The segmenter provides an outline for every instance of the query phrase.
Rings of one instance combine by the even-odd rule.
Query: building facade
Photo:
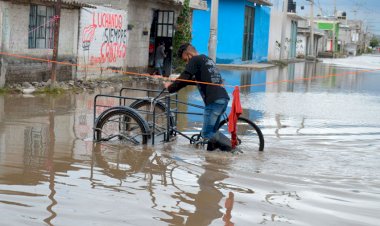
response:
[[[50,78],[51,63],[45,62],[52,59],[54,37],[54,23],[56,19],[54,11],[54,1],[37,1],[32,2],[28,1],[0,1],[0,20],[1,24],[0,35],[1,50],[0,60],[1,64],[0,83],[1,88],[5,82],[10,83],[20,81],[46,81]],[[77,54],[79,14],[80,10],[86,4],[74,3],[63,3],[61,11],[59,45],[59,61],[65,61],[75,63]],[[58,65],[58,76],[62,79],[69,79],[76,73],[75,68],[67,65]]]
[[[355,56],[359,53],[363,53],[368,45],[366,45],[365,36],[366,32],[365,34],[363,27],[363,22],[359,20],[346,20],[341,22],[339,25],[338,49],[342,54],[348,55]]]
[[[217,63],[225,63],[260,62],[267,61],[268,57],[268,42],[269,32],[270,10],[271,2],[263,0],[219,0],[217,44],[217,50],[216,59]],[[208,54],[208,45],[210,29],[210,11],[204,11],[194,10],[193,15],[192,44],[196,47],[199,52],[203,54]],[[207,0],[208,6],[211,6],[211,0]]]
[[[285,29],[285,34],[283,51],[283,55],[281,59],[292,59],[296,58],[297,54],[297,47],[299,44],[299,40],[297,39],[298,25],[299,21],[305,20],[296,13],[296,4],[293,0],[288,0],[288,7],[286,16],[283,11],[284,0],[274,0],[271,14],[270,19],[270,32],[269,39],[268,60],[280,60],[280,56],[282,35],[282,29]]]
[[[60,30],[58,56],[58,61],[62,61],[66,64],[58,64],[57,80],[82,79],[90,79],[111,76],[129,71],[146,73],[154,64],[153,56],[158,43],[164,40],[168,57],[165,60],[166,73],[170,73],[172,53],[171,49],[176,20],[183,5],[184,0],[111,0],[106,3],[100,0],[78,0],[76,1],[63,1],[60,22]],[[52,0],[42,0],[28,1],[21,0],[19,1],[0,1],[0,25],[1,61],[0,88],[6,83],[29,81],[46,81],[50,78],[51,70],[51,63],[46,62],[52,58],[53,48],[53,39],[55,16],[54,6],[56,1]],[[197,0],[191,0],[191,6],[200,10],[208,9],[205,1]]]
[[[304,20],[298,22],[297,35],[297,45],[296,56],[299,58],[304,58],[311,55],[316,56],[320,53],[325,51],[325,44],[324,40],[325,34],[324,32],[318,29],[317,28],[315,23],[313,26],[313,30],[314,38],[313,47],[311,47],[311,31],[310,20]],[[311,48],[313,48],[313,52],[311,52]]]

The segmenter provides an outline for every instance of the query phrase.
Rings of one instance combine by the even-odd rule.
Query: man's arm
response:
[[[185,87],[188,85],[192,85],[192,83],[184,81],[182,80],[192,80],[192,75],[186,71],[182,73],[174,82],[170,83],[164,83],[165,88],[167,88],[170,94],[176,92]]]
[[[162,48],[160,50],[161,53],[164,58],[166,58],[165,48],[163,45]]]

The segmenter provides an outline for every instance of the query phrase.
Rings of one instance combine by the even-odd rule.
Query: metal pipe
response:
[[[288,5],[288,0],[284,0],[283,3],[283,16],[282,20],[281,37],[280,52],[279,56],[279,60],[283,59],[283,57],[285,50],[285,42],[286,36],[285,38],[286,30],[287,19]]]
[[[171,108],[170,103],[171,105],[170,95],[167,95],[166,98],[166,102],[167,106],[166,108],[167,116],[166,114],[167,123],[166,138],[166,142],[169,142],[170,138],[170,129],[171,131],[170,124],[170,115],[171,111],[170,106]]]

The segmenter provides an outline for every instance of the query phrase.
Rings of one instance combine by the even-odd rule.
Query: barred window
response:
[[[33,3],[30,7],[29,30],[28,48],[47,49],[52,49],[54,45],[54,16],[55,12],[54,7],[50,7],[41,5],[33,5]]]
[[[158,17],[157,30],[157,37],[173,37],[174,33],[174,12],[172,11],[159,11]]]

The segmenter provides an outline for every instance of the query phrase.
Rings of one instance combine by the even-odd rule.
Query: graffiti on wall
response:
[[[292,45],[295,45],[296,49],[296,56],[298,56],[305,52],[305,45],[303,40],[302,39],[298,39],[294,41],[291,39],[287,37],[286,39],[285,37],[284,48],[284,52],[285,56],[288,56],[290,49]],[[281,49],[281,45],[280,41],[276,41],[275,44],[276,56],[280,56],[279,55]]]
[[[305,38],[306,37],[302,37],[297,40],[296,51],[296,55],[300,57],[304,57],[306,54]]]
[[[126,59],[127,51],[128,34],[127,23],[127,13],[124,11],[107,8],[98,6],[97,9],[82,9],[81,12],[81,48],[79,49],[79,53],[84,61],[85,64],[106,66],[111,67],[122,67],[125,59]]]

